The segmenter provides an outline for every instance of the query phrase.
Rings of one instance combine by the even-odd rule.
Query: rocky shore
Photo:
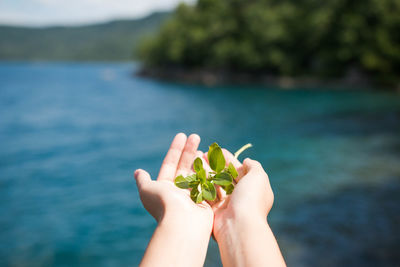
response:
[[[208,86],[229,85],[235,84],[242,85],[258,85],[279,87],[283,89],[300,88],[322,88],[365,89],[373,89],[375,88],[400,91],[400,84],[394,87],[388,86],[381,86],[374,84],[367,74],[363,73],[356,69],[350,69],[342,78],[325,79],[309,76],[296,77],[278,76],[268,74],[242,73],[232,72],[224,70],[200,69],[193,69],[189,70],[184,68],[172,67],[168,68],[152,67],[144,67],[134,74],[139,76],[174,82],[180,82],[192,84],[199,84]]]

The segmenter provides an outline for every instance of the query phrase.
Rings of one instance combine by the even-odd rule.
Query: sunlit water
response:
[[[214,88],[165,83],[133,77],[132,72],[137,67],[131,64],[7,63],[2,62],[0,69],[0,266],[134,266],[138,264],[156,224],[141,205],[132,175],[135,168],[145,168],[155,177],[170,142],[177,132],[198,133],[202,138],[201,150],[207,150],[207,145],[215,141],[232,151],[249,142],[255,145],[242,156],[260,160],[268,173],[275,193],[275,204],[269,219],[288,263],[293,266],[392,266],[398,259],[400,212],[399,205],[400,185],[400,94],[386,92],[370,92],[350,90],[279,90],[268,88],[230,86]],[[217,244],[212,241],[205,266],[220,266]]]

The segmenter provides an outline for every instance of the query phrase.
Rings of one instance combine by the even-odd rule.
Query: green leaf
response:
[[[221,172],[221,173],[215,175],[212,179],[214,183],[222,186],[226,186],[232,184],[233,180],[231,175],[230,174],[225,172]]]
[[[232,163],[229,163],[227,167],[225,167],[226,162],[222,150],[217,143],[213,143],[209,148],[208,154],[208,158],[210,166],[213,171],[209,172],[207,179],[207,174],[204,168],[202,159],[198,157],[193,161],[193,168],[195,173],[185,177],[181,175],[175,178],[175,185],[180,188],[186,189],[191,188],[190,195],[191,199],[196,203],[200,203],[204,200],[209,200],[211,201],[216,199],[216,189],[215,185],[219,185],[225,190],[227,194],[231,194],[235,187],[233,183],[234,179],[238,177],[238,172]],[[244,150],[252,146],[249,144],[240,149],[235,155],[235,158]]]
[[[203,169],[201,169],[197,174],[197,178],[199,179],[201,183],[204,183],[206,180],[206,171]]]
[[[196,173],[200,172],[203,169],[203,165],[202,161],[198,156],[194,161],[193,167]]]
[[[185,177],[189,182],[196,181],[197,180],[197,176],[195,173],[190,175],[186,177]]]
[[[203,200],[202,192],[202,188],[199,184],[198,186],[193,188],[191,191],[190,196],[193,201],[197,203],[201,203]]]
[[[198,188],[197,186],[195,187],[191,190],[190,195],[191,199],[195,202],[197,201],[198,194],[199,194]]]
[[[237,170],[236,169],[233,165],[232,163],[229,163],[228,167],[228,171],[230,174],[234,179],[237,178],[238,174]]]
[[[180,175],[176,177],[174,182],[176,186],[180,188],[185,189],[193,187],[192,185],[191,187],[191,183],[195,182],[197,179],[196,174],[193,174],[186,177],[182,177],[184,176]]]
[[[194,180],[196,181],[190,181],[188,184],[189,188],[194,188],[198,186],[200,182],[199,180]]]
[[[228,193],[228,195],[232,193],[234,189],[234,185],[233,184],[229,184],[231,185],[223,186],[223,188],[226,192],[227,195]]]
[[[202,192],[199,192],[196,199],[196,203],[201,203],[203,201]]]
[[[221,148],[219,147],[217,143],[213,143],[209,148],[208,155],[208,159],[211,169],[218,173],[222,171],[224,169],[225,165],[225,159],[222,152]]]
[[[216,196],[216,190],[214,184],[213,184],[209,181],[205,181],[207,182],[202,185],[202,195],[204,199],[211,201],[215,200]]]
[[[179,176],[175,178],[175,185],[180,188],[185,189],[189,188],[189,180],[181,175],[179,175]]]

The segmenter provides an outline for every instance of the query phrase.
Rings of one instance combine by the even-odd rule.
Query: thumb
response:
[[[258,161],[250,159],[251,158],[247,158],[243,161],[243,165],[245,168],[246,172],[249,172],[251,170],[259,171],[263,171],[263,169],[261,165]]]
[[[137,169],[134,173],[134,175],[136,182],[137,186],[139,190],[140,191],[143,186],[150,181],[151,181],[151,177],[150,177],[149,173],[141,169]]]

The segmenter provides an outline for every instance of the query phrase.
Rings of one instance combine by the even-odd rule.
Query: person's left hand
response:
[[[200,141],[200,137],[195,134],[190,135],[188,139],[185,134],[179,133],[175,137],[165,158],[162,164],[157,180],[151,180],[150,176],[146,171],[139,169],[135,171],[135,177],[142,202],[147,211],[160,223],[164,221],[172,222],[177,227],[182,227],[182,223],[197,231],[211,234],[213,222],[213,212],[209,204],[204,201],[198,205],[191,200],[189,189],[183,190],[175,186],[174,181],[175,177],[181,174],[185,176],[192,173],[192,166]]]

